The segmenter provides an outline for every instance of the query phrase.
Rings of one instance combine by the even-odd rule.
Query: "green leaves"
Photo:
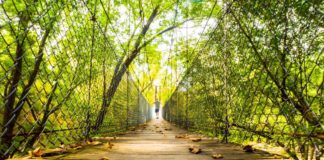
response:
[[[166,101],[166,113],[182,125],[193,125],[197,131],[216,134],[221,137],[227,136],[240,142],[248,140],[267,139],[273,142],[280,141],[282,146],[294,149],[290,142],[295,144],[310,143],[318,144],[316,138],[292,137],[290,135],[309,135],[321,130],[322,114],[323,84],[322,27],[321,1],[316,0],[310,1],[293,0],[279,1],[222,1],[190,0],[186,1],[176,0],[167,1],[123,0],[67,1],[56,0],[50,1],[8,0],[2,2],[0,10],[0,94],[0,110],[1,124],[6,124],[12,118],[5,115],[17,114],[18,118],[12,128],[12,133],[21,132],[32,133],[46,112],[51,114],[45,118],[45,130],[70,129],[94,124],[100,107],[104,105],[103,101],[107,96],[108,84],[115,81],[114,73],[116,65],[120,76],[120,85],[116,89],[116,95],[112,99],[111,111],[108,109],[103,123],[116,126],[124,125],[129,113],[136,112],[138,102],[148,105],[142,94],[150,102],[154,101],[154,93],[153,80],[161,80],[160,92],[162,101]],[[87,133],[82,130],[61,132],[58,138],[68,142],[65,136],[72,133],[77,137]],[[39,53],[43,53],[37,75],[32,74],[39,58]],[[15,149],[23,141],[21,136],[12,139]],[[49,35],[42,51],[42,39],[49,28]],[[54,144],[58,142],[57,138],[49,138],[46,142]],[[12,98],[12,107],[8,107],[8,97]],[[153,10],[160,5],[156,15],[152,16]],[[20,98],[24,102],[22,108],[18,105]],[[125,72],[119,72],[124,66],[129,67]],[[7,128],[2,128],[0,135],[4,133]],[[229,124],[229,136],[225,129]],[[118,65],[120,58],[124,65]],[[18,80],[13,81],[15,73]],[[16,112],[21,109],[21,113]]]
[[[199,131],[199,127],[210,126],[215,130],[225,131],[219,135],[226,138],[226,124],[230,123],[230,141],[235,139],[239,142],[255,140],[261,137],[274,141],[282,147],[286,147],[289,155],[298,160],[294,149],[287,140],[299,145],[310,142],[306,137],[302,136],[291,138],[289,134],[308,135],[313,131],[321,128],[321,116],[323,110],[319,110],[319,100],[323,97],[321,93],[323,81],[323,73],[319,70],[323,56],[319,56],[321,51],[315,43],[323,38],[317,37],[319,33],[317,29],[322,24],[316,23],[322,18],[314,16],[309,12],[315,12],[318,2],[294,1],[234,1],[229,13],[225,14],[222,19],[217,19],[217,28],[208,30],[210,41],[202,40],[208,43],[205,50],[198,55],[199,56],[192,65],[175,92],[166,105],[166,114],[172,122],[175,118],[178,125],[183,125],[183,121],[190,123],[192,128]],[[217,125],[211,124],[208,119],[212,118]],[[297,156],[307,156],[306,151]],[[204,110],[199,109],[203,103]],[[185,114],[181,112],[188,112],[191,114]]]

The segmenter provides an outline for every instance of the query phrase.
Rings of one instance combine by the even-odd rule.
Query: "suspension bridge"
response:
[[[212,0],[172,0],[168,1],[158,0],[25,0],[0,0],[0,159],[33,159],[37,158],[52,159],[185,159],[273,159],[322,160],[324,151],[324,128],[323,124],[324,106],[323,5],[321,1],[280,0],[274,1]]]

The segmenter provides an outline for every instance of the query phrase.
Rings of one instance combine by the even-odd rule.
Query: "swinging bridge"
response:
[[[216,0],[212,1],[202,0],[149,0],[0,0],[0,159],[30,157],[41,157],[51,159],[260,159],[322,159],[324,150],[323,101],[324,60],[323,51],[323,1],[282,0],[270,1]],[[156,101],[161,101],[160,118],[156,119],[153,106]]]

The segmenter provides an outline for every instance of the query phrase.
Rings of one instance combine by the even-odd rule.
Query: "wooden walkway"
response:
[[[61,159],[76,160],[76,159],[99,160],[152,160],[212,160],[212,155],[216,153],[221,154],[224,159],[248,160],[255,159],[275,159],[274,156],[264,152],[256,151],[253,153],[247,153],[242,150],[242,147],[232,144],[223,144],[209,138],[202,138],[202,141],[198,142],[194,142],[189,138],[175,138],[176,135],[183,134],[187,134],[187,132],[174,126],[163,120],[153,120],[145,126],[139,127],[115,139],[110,142],[115,145],[109,150],[105,141],[102,145],[84,147],[74,153],[67,154],[63,156],[49,158],[52,159]],[[202,150],[201,154],[196,154],[190,153],[188,149],[192,145],[199,145]],[[197,135],[189,134],[191,138],[199,136]]]

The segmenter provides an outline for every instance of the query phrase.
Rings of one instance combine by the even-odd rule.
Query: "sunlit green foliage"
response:
[[[150,106],[154,101],[154,80],[160,80],[159,97],[163,104],[166,100],[165,117],[169,120],[192,130],[234,142],[264,142],[284,147],[292,158],[320,157],[323,152],[322,140],[317,137],[323,135],[323,63],[323,3],[318,0],[307,1],[295,0],[273,1],[237,1],[175,0],[166,1],[158,0],[57,0],[43,1],[21,0],[2,0],[0,5],[0,110],[1,138],[0,153],[6,157],[17,152],[23,152],[35,146],[52,147],[57,146],[61,143],[71,143],[104,132],[116,132],[146,121],[150,118]],[[103,120],[99,126],[101,112]]]
[[[219,137],[225,141],[244,143],[253,141],[272,144],[284,147],[289,155],[295,159],[319,158],[323,153],[322,149],[323,121],[323,48],[321,44],[323,40],[323,28],[321,22],[323,15],[319,13],[320,3],[316,1],[312,2],[288,1],[238,1],[225,3],[229,10],[224,9],[223,16],[215,30],[210,30],[210,41],[205,41],[206,47],[194,61],[175,92],[166,104],[165,117],[175,123],[195,131],[199,131]]]

